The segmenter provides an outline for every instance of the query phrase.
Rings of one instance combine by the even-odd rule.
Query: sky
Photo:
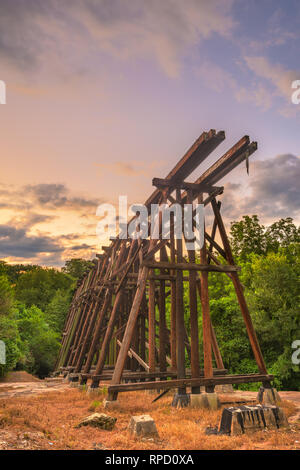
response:
[[[6,83],[6,104],[0,104],[1,145],[0,202],[0,258],[13,263],[37,263],[46,266],[61,266],[71,257],[92,258],[108,240],[96,238],[97,206],[103,203],[117,204],[119,195],[127,195],[129,204],[143,203],[153,190],[152,177],[164,177],[201,133],[212,128],[226,131],[226,139],[188,180],[192,181],[245,134],[258,143],[258,150],[251,156],[249,177],[243,163],[222,181],[225,187],[222,208],[227,225],[245,215],[257,214],[263,224],[269,224],[283,217],[292,217],[299,224],[300,136],[300,104],[292,104],[292,82],[300,79],[300,4],[297,0],[153,0],[0,0],[0,79]]]

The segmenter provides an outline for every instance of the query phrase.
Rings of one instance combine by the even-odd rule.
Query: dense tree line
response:
[[[56,269],[43,268],[35,265],[11,265],[0,260],[0,340],[4,341],[6,346],[6,365],[0,365],[0,376],[13,369],[24,369],[41,377],[47,376],[52,369],[59,349],[59,342],[65,319],[77,280],[82,276],[84,271],[92,264],[86,260],[74,259],[67,262],[64,268],[60,271]]]
[[[280,389],[300,389],[300,366],[292,363],[291,357],[293,353],[292,344],[295,340],[300,340],[299,284],[300,264],[300,231],[291,218],[281,219],[267,227],[260,224],[258,216],[244,216],[241,221],[231,223],[230,236],[236,262],[242,269],[240,276],[257,334],[269,373],[274,374],[276,386]],[[36,266],[10,265],[0,261],[0,339],[5,341],[7,348],[7,366],[0,366],[0,375],[11,369],[22,368],[42,376],[47,375],[53,366],[59,347],[59,341],[64,322],[77,280],[92,263],[84,260],[74,259],[67,262],[63,270],[47,269]],[[230,373],[253,373],[257,370],[242,317],[231,280],[226,275],[219,273],[209,273],[210,308],[212,320],[225,365]],[[186,285],[184,294],[186,327],[189,335],[189,316],[188,289]],[[202,349],[201,314],[199,314],[200,349]],[[169,323],[169,308],[167,304],[167,320]],[[256,387],[247,383],[243,388]],[[201,313],[200,300],[198,306]]]

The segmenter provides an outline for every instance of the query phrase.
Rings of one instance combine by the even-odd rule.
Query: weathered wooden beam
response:
[[[208,275],[207,271],[201,271],[200,277],[201,287],[201,294],[202,316],[203,349],[204,359],[204,374],[207,379],[213,376],[212,351],[211,325],[210,312],[209,300],[208,279]],[[204,244],[200,250],[200,261],[203,265],[207,264],[206,243],[202,243]],[[203,195],[200,195],[198,201],[199,203],[203,202]],[[206,391],[208,392],[213,391],[206,385]]]
[[[141,366],[148,372],[149,372],[150,368],[148,364],[144,361],[143,360],[131,347],[128,352],[128,355],[131,355],[131,357],[134,357]],[[123,343],[119,340],[117,340],[118,345],[121,346],[122,344]]]
[[[128,370],[124,370],[122,377],[122,379],[130,380],[147,379],[163,378],[164,377],[177,378],[177,372],[169,368],[168,367],[166,371],[162,371],[156,370],[152,372],[137,371],[133,372]],[[103,371],[102,375],[94,375],[91,373],[82,373],[78,374],[81,378],[87,379],[94,378],[100,381],[107,381],[111,379],[113,371],[108,369]],[[222,369],[214,369],[214,376],[223,376],[229,371],[224,368]],[[202,368],[199,373],[199,377],[204,377],[204,371]],[[189,378],[191,377],[191,372],[188,370],[186,370],[186,377]]]
[[[224,130],[216,133],[215,129],[208,132],[203,132],[201,135],[189,149],[179,161],[167,176],[166,178],[173,181],[182,180],[186,178],[196,169],[199,164],[203,162],[216,147],[225,139],[225,135]],[[160,196],[160,190],[155,190],[145,203],[146,207],[150,207],[153,204],[157,203]]]
[[[152,185],[158,187],[156,188],[163,189],[168,188],[173,191],[175,189],[182,189],[187,191],[191,190],[197,192],[210,193],[221,190],[221,187],[217,187],[204,184],[206,183],[192,183],[184,181],[179,181],[173,182],[167,179],[159,178],[152,178]]]
[[[199,351],[199,336],[198,319],[197,296],[197,272],[193,270],[189,270],[189,297],[190,319],[190,325],[191,329],[190,333],[191,343],[191,367],[192,377],[195,378],[199,377],[200,372]],[[195,264],[196,258],[195,249],[189,249],[188,251],[189,263]],[[192,204],[193,200],[193,195],[192,190],[188,190],[188,203]],[[200,392],[200,387],[192,387],[192,393],[195,394]]]
[[[166,285],[165,280],[161,279],[159,285],[159,299],[158,303],[159,309],[159,362],[160,370],[162,371],[166,370],[167,366],[166,359],[167,346],[166,327],[166,306],[165,304],[166,300],[165,289]],[[168,259],[165,246],[160,251],[160,259],[163,261]]]
[[[183,275],[182,271],[177,269],[176,272],[176,333],[177,355],[177,376],[179,380],[185,377],[185,351],[184,332],[185,328],[184,317],[183,290]],[[174,263],[173,267],[179,264],[183,265],[182,261],[183,257],[183,252],[182,239],[175,239],[176,246],[177,258],[177,263]],[[176,189],[176,200],[181,203],[181,191],[178,189]],[[179,395],[184,395],[186,392],[185,387],[181,387],[177,389]],[[159,262],[160,266],[165,263]]]
[[[143,264],[145,266],[152,269],[170,269],[184,271],[193,271],[216,272],[235,272],[240,271],[241,268],[239,266],[231,265],[213,265],[193,263],[184,263],[180,262],[176,263],[166,262],[144,261]]]
[[[195,182],[197,184],[201,184],[214,185],[220,181],[223,177],[227,175],[230,171],[256,151],[257,147],[257,143],[253,141],[250,145],[250,140],[248,136],[245,136],[240,140],[201,175]],[[182,202],[186,204],[187,198],[187,193],[182,194]]]
[[[110,385],[108,388],[108,393],[133,391],[151,389],[180,388],[184,388],[187,386],[204,386],[209,387],[218,385],[231,384],[253,383],[258,382],[270,382],[274,379],[274,375],[262,374],[248,374],[246,375],[236,375],[216,376],[209,378],[200,377],[198,378],[188,378],[174,379],[162,381],[145,382],[126,384]]]

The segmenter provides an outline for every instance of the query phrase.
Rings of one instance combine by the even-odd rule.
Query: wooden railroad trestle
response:
[[[180,396],[185,395],[187,386],[191,387],[192,393],[199,393],[201,385],[210,393],[217,384],[233,384],[252,382],[262,382],[268,388],[273,377],[268,375],[238,275],[239,267],[235,265],[231,249],[217,200],[224,188],[216,186],[219,181],[256,150],[257,144],[245,136],[222,156],[193,183],[184,181],[217,147],[226,138],[223,131],[210,130],[202,133],[165,179],[153,178],[153,184],[156,188],[145,204],[148,209],[154,204],[167,204],[171,207],[175,202],[180,204],[183,211],[183,204],[197,202],[211,207],[214,215],[214,220],[210,234],[205,230],[205,242],[198,255],[195,249],[184,250],[186,240],[174,236],[174,217],[172,213],[168,239],[162,239],[162,218],[159,214],[154,221],[160,234],[159,239],[113,239],[109,247],[102,247],[103,252],[94,261],[94,268],[87,272],[77,286],[65,324],[56,370],[70,372],[70,380],[79,380],[82,385],[91,378],[93,387],[98,388],[100,381],[109,381],[108,394],[110,400],[116,400],[119,392],[149,389],[162,389],[177,388]],[[208,284],[210,271],[224,273],[232,280],[258,370],[258,374],[244,375],[227,375],[210,316]],[[203,369],[200,369],[198,319],[198,297],[201,301],[203,346]],[[190,335],[189,339],[184,314],[183,284],[188,284]],[[186,369],[186,358],[190,359],[190,370]],[[170,313],[166,317],[166,303]],[[215,240],[218,231],[219,241]]]

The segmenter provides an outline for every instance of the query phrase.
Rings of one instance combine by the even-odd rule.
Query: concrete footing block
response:
[[[69,386],[73,388],[77,388],[79,383],[79,379],[78,374],[69,373],[68,378]]]
[[[86,391],[87,395],[91,398],[99,398],[99,395],[101,395],[101,389],[100,387],[96,387],[88,386]]]
[[[72,382],[74,381],[70,382],[69,381],[69,386],[72,388],[79,388],[79,383],[77,382]]]
[[[184,393],[175,393],[173,397],[172,404],[173,407],[179,408],[183,408],[189,406],[190,402],[190,394]]]
[[[128,427],[129,432],[133,435],[137,437],[158,437],[158,434],[157,429],[155,423],[153,419],[150,415],[142,415],[138,416],[132,416]]]
[[[211,410],[216,410],[220,408],[220,402],[217,393],[213,392],[215,393],[209,393],[191,394],[190,397],[190,407],[195,408],[203,408]]]
[[[78,383],[80,384],[77,385],[79,390],[86,391],[87,391],[87,385],[85,384]]]
[[[240,435],[247,433],[268,429],[288,428],[288,422],[282,409],[272,405],[256,405],[254,406],[246,406],[225,408],[223,411],[221,420],[219,434]]]
[[[104,399],[103,403],[104,409],[119,409],[120,407],[120,403],[116,400],[108,400]]]
[[[277,406],[280,405],[281,401],[281,397],[280,396],[275,388],[268,388],[260,387],[257,397],[258,402],[265,405],[273,405]]]

